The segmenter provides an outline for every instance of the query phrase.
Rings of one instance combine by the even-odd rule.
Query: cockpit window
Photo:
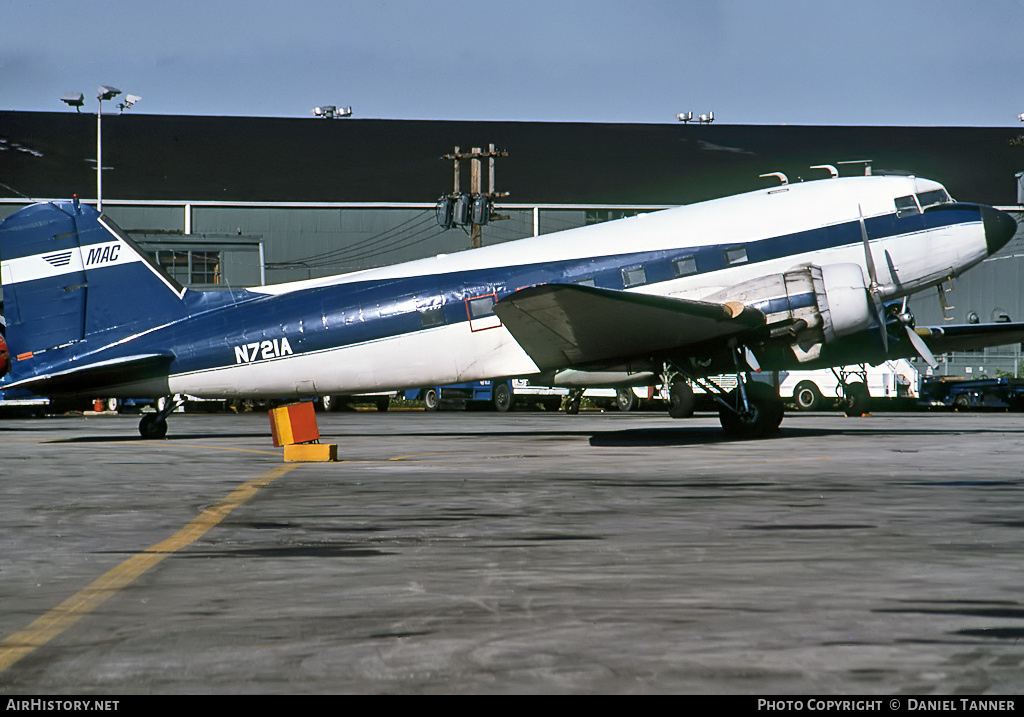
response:
[[[939,204],[948,203],[952,201],[945,189],[939,189],[917,194],[918,201],[922,210],[926,210],[928,208]]]
[[[911,216],[921,213],[914,196],[908,196],[895,198],[895,204],[898,217],[904,217]]]

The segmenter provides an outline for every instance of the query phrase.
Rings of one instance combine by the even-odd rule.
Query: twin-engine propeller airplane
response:
[[[940,183],[908,176],[864,176],[791,184],[464,252],[320,279],[244,289],[197,291],[183,288],[154,264],[109,218],[76,201],[39,203],[20,210],[0,224],[0,263],[13,388],[51,396],[161,397],[184,393],[200,397],[301,397],[381,391],[502,377],[538,376],[556,385],[643,385],[658,375],[671,382],[672,416],[692,414],[694,381],[714,394],[724,430],[738,436],[760,436],[778,429],[784,409],[776,390],[762,382],[744,380],[751,370],[824,367],[918,355],[934,363],[933,352],[1023,341],[1024,323],[916,328],[904,297],[959,275],[1006,244],[1018,228],[1012,216],[989,206],[953,202]],[[161,412],[144,415],[139,429],[144,437],[164,436],[172,401]],[[738,374],[738,387],[727,393],[708,378],[725,372]]]

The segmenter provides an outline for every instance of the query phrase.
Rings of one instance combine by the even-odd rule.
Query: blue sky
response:
[[[0,110],[66,111],[59,98],[67,92],[84,92],[91,112],[98,85],[111,85],[144,98],[131,112],[162,114],[309,117],[317,104],[353,105],[355,116],[365,118],[665,123],[682,111],[714,112],[717,122],[735,124],[1013,126],[1024,107],[1024,0],[858,0],[715,0],[547,1],[434,0],[430,1],[222,0],[160,2],[111,0],[22,0],[4,3],[0,33]]]

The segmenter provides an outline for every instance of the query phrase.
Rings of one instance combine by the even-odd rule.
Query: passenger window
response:
[[[430,307],[419,309],[419,314],[421,326],[426,328],[443,324],[444,320],[443,309],[439,306],[434,306]]]
[[[735,265],[744,263],[748,260],[745,247],[733,247],[735,248],[726,249],[724,253],[726,262],[729,265]]]
[[[911,195],[894,199],[898,217],[903,217],[912,216],[920,213],[915,197]]]
[[[644,267],[639,267],[623,269],[622,272],[623,283],[625,287],[630,287],[646,283],[646,275]]]
[[[939,189],[917,194],[917,198],[923,212],[932,206],[952,202],[948,194],[944,189]]]
[[[674,271],[676,276],[684,276],[696,273],[697,269],[695,259],[692,255],[675,260],[673,264]]]

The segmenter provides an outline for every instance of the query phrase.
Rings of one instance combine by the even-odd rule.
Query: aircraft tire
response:
[[[671,384],[670,393],[670,406],[668,411],[670,418],[688,418],[692,416],[695,410],[696,400],[693,390],[689,383],[685,381],[677,381]]]
[[[495,410],[502,413],[509,411],[512,405],[512,395],[510,390],[508,384],[502,382],[495,385],[493,390],[492,399],[492,403]]]
[[[376,410],[379,412],[385,412],[389,409],[391,400],[390,396],[381,396],[376,399],[375,404]]]
[[[720,407],[719,414],[722,427],[728,435],[739,438],[758,438],[777,431],[784,416],[784,405],[774,388],[764,383],[751,382],[746,385],[747,398],[751,409],[749,413],[742,415],[728,408]],[[731,405],[737,405],[737,389],[729,393],[728,400]]]
[[[439,395],[436,389],[428,389],[424,391],[423,396],[424,410],[431,412],[439,411],[440,403]]]
[[[637,405],[637,398],[632,389],[627,387],[618,389],[616,393],[615,405],[620,411],[627,412],[634,410]]]
[[[157,414],[147,414],[140,420],[139,429],[141,437],[145,439],[158,439],[166,436],[168,426],[166,420],[158,418]]]
[[[857,381],[847,384],[846,389],[846,407],[845,412],[847,416],[854,417],[859,417],[870,413],[870,395],[869,390],[863,382]]]
[[[823,402],[823,397],[816,384],[810,381],[801,381],[795,388],[793,395],[793,400],[799,411],[812,411],[819,410]]]

